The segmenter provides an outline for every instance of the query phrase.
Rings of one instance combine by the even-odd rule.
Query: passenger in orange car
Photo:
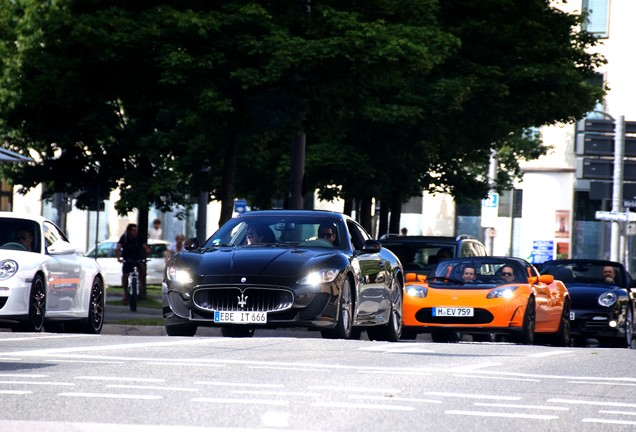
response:
[[[505,284],[506,283],[511,283],[515,281],[516,277],[513,268],[509,266],[504,266],[501,273],[501,276]]]

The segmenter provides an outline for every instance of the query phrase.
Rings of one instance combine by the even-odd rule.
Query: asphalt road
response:
[[[198,337],[191,338],[142,336],[6,333],[0,335],[0,399],[4,407],[0,416],[0,431],[36,430],[50,432],[87,431],[152,432],[164,431],[213,432],[262,431],[310,432],[389,431],[442,431],[535,432],[539,430],[584,432],[633,430],[636,425],[636,380],[633,376],[633,351],[622,349],[567,348],[491,343],[438,344],[425,342],[390,343],[287,337],[222,338]]]

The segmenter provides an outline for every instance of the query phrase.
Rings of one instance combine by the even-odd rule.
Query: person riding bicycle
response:
[[[115,255],[118,261],[123,263],[122,270],[123,303],[128,305],[129,297],[129,292],[128,290],[129,276],[137,262],[138,265],[139,281],[139,297],[143,299],[146,295],[145,277],[146,271],[145,259],[147,254],[150,253],[150,249],[145,243],[141,243],[138,238],[138,228],[136,224],[130,223],[127,227],[125,232],[120,238],[117,244]]]

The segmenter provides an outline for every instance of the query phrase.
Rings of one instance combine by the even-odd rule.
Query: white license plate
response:
[[[434,307],[432,311],[432,315],[438,317],[470,317],[474,316],[474,308],[445,307]]]
[[[235,311],[215,311],[214,316],[214,322],[217,323],[249,324],[265,324],[267,321],[267,312],[257,312]]]

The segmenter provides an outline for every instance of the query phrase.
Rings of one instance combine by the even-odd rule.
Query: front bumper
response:
[[[570,321],[571,327],[571,334],[574,336],[581,336],[593,338],[598,337],[621,337],[625,335],[625,319],[623,315],[612,309],[603,308],[605,309],[573,309],[572,312],[574,319]]]
[[[198,286],[190,290],[170,289],[164,283],[163,296],[163,314],[165,319],[172,324],[179,323],[190,323],[202,326],[221,326],[235,324],[215,323],[214,316],[216,311],[231,312],[267,312],[267,323],[253,325],[262,328],[292,327],[296,326],[322,328],[331,328],[336,324],[338,297],[329,283],[318,288],[307,288],[296,290],[279,286],[252,286],[248,287],[227,285],[219,286],[210,285]]]

